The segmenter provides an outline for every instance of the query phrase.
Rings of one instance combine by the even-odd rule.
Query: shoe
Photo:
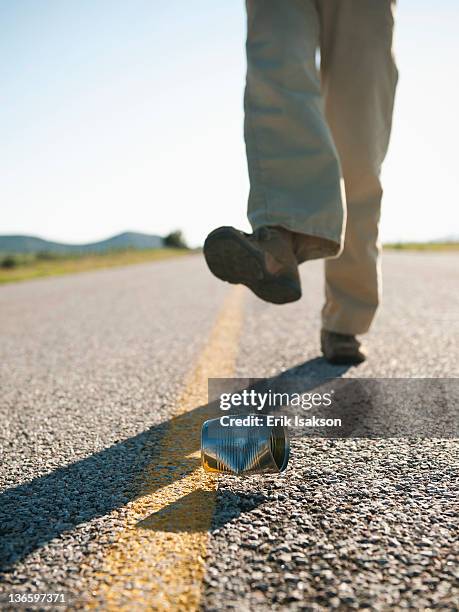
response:
[[[358,364],[366,360],[366,354],[360,343],[354,335],[337,333],[322,329],[321,332],[321,349],[324,356],[330,363],[337,365],[353,365]]]
[[[259,298],[271,303],[282,304],[298,300],[301,296],[301,288],[297,260],[293,250],[293,241],[291,232],[282,228],[272,227],[261,227],[252,234],[247,234],[232,227],[220,227],[211,232],[204,243],[204,253],[207,264],[211,272],[220,279],[233,284],[243,284],[253,291]]]

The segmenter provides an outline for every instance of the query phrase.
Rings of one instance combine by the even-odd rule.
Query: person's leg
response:
[[[368,330],[378,306],[380,294],[378,227],[382,192],[379,175],[389,142],[397,74],[392,52],[394,2],[390,0],[317,0],[321,23],[321,61],[322,85],[326,103],[326,114],[340,158],[345,183],[347,206],[347,221],[344,249],[340,257],[325,261],[326,283],[326,301],[322,314],[322,329],[341,334],[362,334]]]
[[[309,241],[303,242],[299,260],[336,255],[341,248],[343,237],[344,208],[340,167],[335,146],[325,119],[319,74],[316,65],[316,53],[319,43],[319,19],[315,0],[247,0],[247,77],[244,103],[245,111],[245,135],[250,182],[248,217],[254,231],[264,226],[278,226],[299,234],[314,237]]]
[[[310,259],[335,255],[341,250],[344,236],[344,192],[337,152],[325,117],[319,75],[315,60],[319,41],[319,21],[315,0],[247,0],[247,79],[244,103],[245,111],[245,135],[250,182],[248,215],[254,234],[246,234],[228,226],[218,228],[207,236],[204,246],[206,262],[214,275],[227,282],[244,284],[263,300],[280,304],[301,298],[301,287],[297,264]]]

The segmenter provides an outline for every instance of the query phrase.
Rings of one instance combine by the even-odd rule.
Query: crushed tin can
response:
[[[263,473],[279,473],[284,471],[288,465],[290,447],[286,428],[279,425],[269,426],[265,415],[226,415],[228,416],[208,420],[202,425],[201,440],[201,460],[203,469],[208,472],[233,474],[235,475]],[[234,420],[240,423],[244,421],[258,424],[235,424]],[[232,424],[222,424],[223,420]]]

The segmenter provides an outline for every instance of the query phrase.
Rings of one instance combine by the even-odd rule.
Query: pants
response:
[[[300,261],[325,256],[326,300],[322,313],[322,324],[325,329],[341,333],[358,334],[368,331],[379,302],[380,290],[378,228],[382,191],[379,176],[389,141],[397,76],[392,50],[394,0],[247,0],[248,33],[247,38],[247,78],[244,102],[245,112],[245,136],[250,182],[248,216],[253,229],[267,225],[280,226],[299,234],[303,248]],[[317,49],[320,49],[320,70],[316,66]]]

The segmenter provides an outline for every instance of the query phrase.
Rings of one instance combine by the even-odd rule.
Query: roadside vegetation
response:
[[[191,253],[190,249],[169,247],[160,249],[114,251],[105,253],[61,255],[45,252],[34,254],[0,254],[0,284],[25,280],[41,277],[57,275],[77,273],[97,269],[141,263],[185,255]]]
[[[459,251],[459,242],[452,241],[450,242],[416,242],[392,243],[384,244],[384,248],[392,250],[417,251]]]
[[[44,251],[36,253],[0,253],[0,284],[25,280],[41,277],[77,273],[97,269],[134,264],[166,259],[192,253],[193,251],[189,249],[180,231],[175,231],[164,238],[164,247],[155,249],[133,249],[115,250],[103,252],[62,254]]]

